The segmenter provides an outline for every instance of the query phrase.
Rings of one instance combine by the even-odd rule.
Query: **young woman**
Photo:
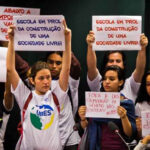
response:
[[[27,150],[31,150],[35,149],[42,150],[51,150],[49,149],[58,150],[62,150],[62,146],[60,137],[59,132],[59,112],[55,102],[54,103],[55,99],[52,92],[56,95],[59,102],[59,105],[63,105],[65,102],[67,93],[69,73],[71,61],[71,30],[67,28],[65,21],[64,21],[65,43],[65,50],[63,54],[63,58],[62,69],[60,73],[59,83],[57,87],[53,91],[49,90],[51,82],[51,74],[50,69],[48,64],[44,62],[38,62],[32,67],[31,72],[31,83],[34,85],[35,89],[34,91],[30,91],[25,85],[20,78],[16,71],[14,57],[15,57],[14,48],[14,28],[15,27],[11,26],[8,31],[9,41],[7,59],[7,65],[8,75],[12,85],[12,91],[15,96],[20,108],[22,112],[24,112],[24,117],[22,117],[23,132],[21,137],[17,145],[16,149]],[[26,102],[30,99],[28,106],[25,111],[24,111]]]
[[[134,105],[132,101],[127,99],[126,100],[124,96],[122,98],[121,96],[120,106],[118,106],[117,112],[120,117],[120,119],[115,119],[95,118],[90,118],[89,121],[85,118],[86,108],[85,106],[81,106],[79,109],[79,115],[81,119],[81,125],[83,128],[88,127],[89,137],[89,150],[97,150],[101,149],[104,150],[109,149],[114,150],[118,150],[122,149],[123,150],[128,149],[126,145],[123,142],[118,135],[113,132],[112,133],[108,127],[108,123],[109,121],[113,121],[119,127],[121,135],[126,139],[130,139],[135,134],[136,130],[135,120],[134,109]],[[102,86],[101,91],[110,92],[119,92],[123,87],[124,81],[124,77],[123,70],[117,66],[108,66],[104,71],[102,78]]]
[[[142,83],[139,91],[137,101],[136,99],[135,113],[137,117],[136,119],[136,123],[138,132],[139,140],[142,137],[141,132],[142,134],[141,121],[141,112],[144,111],[149,111],[150,109],[150,70],[148,71],[147,71],[143,77]]]

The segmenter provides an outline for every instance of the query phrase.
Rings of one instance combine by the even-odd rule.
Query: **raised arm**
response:
[[[15,59],[14,44],[14,26],[10,26],[8,30],[9,43],[8,45],[7,60],[7,71],[8,77],[10,81],[10,83],[11,83],[14,90],[15,90],[17,86],[19,81],[19,77],[17,71],[16,73],[15,64]]]
[[[95,40],[95,36],[93,31],[89,31],[89,35],[88,33],[86,40],[88,46],[87,51],[87,60],[88,74],[88,78],[92,81],[96,77],[98,73],[97,64],[97,59],[95,51],[92,50],[92,44],[93,44]]]
[[[68,83],[70,70],[71,60],[71,38],[72,34],[71,36],[71,31],[67,26],[65,20],[63,22],[64,26],[65,42],[65,51],[63,53],[62,64],[62,68],[60,73],[59,82],[60,86],[62,90],[66,91],[68,87]]]
[[[14,100],[13,95],[12,95],[10,86],[11,86],[9,79],[8,77],[7,80],[5,84],[5,88],[4,97],[4,105],[6,109],[7,110],[11,110],[13,106],[14,102]]]
[[[146,62],[146,48],[148,44],[148,40],[146,36],[143,34],[142,34],[140,38],[141,49],[142,50],[138,51],[136,62],[136,69],[134,71],[133,76],[135,81],[139,83],[142,81],[142,78],[144,74]]]

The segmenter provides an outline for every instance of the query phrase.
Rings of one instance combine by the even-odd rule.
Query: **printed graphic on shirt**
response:
[[[41,130],[45,130],[49,128],[52,124],[54,119],[54,112],[53,108],[49,105],[39,105],[41,106],[35,105],[37,106],[32,107],[30,115],[30,119],[33,126],[38,129]]]

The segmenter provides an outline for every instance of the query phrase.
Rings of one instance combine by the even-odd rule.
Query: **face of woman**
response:
[[[150,76],[149,74],[146,78],[146,87],[147,93],[150,97]]]
[[[118,73],[116,71],[110,70],[106,72],[104,76],[103,85],[105,92],[119,92],[120,87],[123,83],[123,80],[120,81],[118,78]]]
[[[34,79],[34,80],[31,81],[32,83],[35,87],[35,92],[40,95],[44,95],[50,88],[51,80],[51,75],[49,70],[47,69],[43,69],[39,71],[38,71]]]

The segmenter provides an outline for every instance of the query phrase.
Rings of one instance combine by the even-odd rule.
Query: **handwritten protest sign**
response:
[[[86,117],[90,117],[107,118],[119,118],[119,115],[117,113],[117,108],[120,104],[120,93],[116,92],[86,92],[86,104],[87,108],[86,113]]]
[[[141,112],[142,122],[142,135],[143,137],[149,134],[150,134],[150,111],[143,111]]]
[[[0,48],[0,66],[1,70],[0,77],[0,82],[6,82],[6,60],[7,52],[7,48],[1,47]]]
[[[30,15],[39,15],[40,13],[40,9],[29,8],[13,7],[2,7],[1,5],[0,10],[0,40],[5,41],[9,40],[8,39],[7,33],[8,27],[9,26],[13,24],[13,16]]]
[[[93,50],[135,50],[139,50],[141,49],[140,44],[141,25],[141,16],[92,16],[92,30],[94,31],[95,35],[95,43],[93,43]]]
[[[16,26],[15,37],[15,50],[18,50],[23,51],[21,50],[29,51],[33,50],[34,51],[61,51],[65,50],[65,46],[64,29],[62,22],[62,21],[64,18],[64,16],[60,15],[54,15],[50,16],[20,16],[22,17],[16,16],[14,18]]]

